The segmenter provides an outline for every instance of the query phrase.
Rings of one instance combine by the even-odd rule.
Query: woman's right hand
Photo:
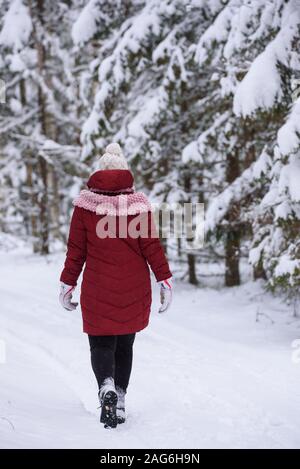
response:
[[[70,311],[75,310],[78,304],[77,302],[72,302],[72,294],[75,289],[75,286],[71,286],[61,282],[61,286],[59,298],[61,304],[65,309]]]

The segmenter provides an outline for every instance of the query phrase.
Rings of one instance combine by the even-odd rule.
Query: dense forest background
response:
[[[11,235],[31,243],[35,253],[46,254],[65,245],[73,198],[84,184],[89,173],[97,168],[97,157],[112,140],[120,143],[136,177],[136,187],[147,192],[152,200],[168,202],[204,202],[206,211],[206,246],[198,251],[189,249],[190,239],[169,240],[164,244],[170,256],[182,265],[181,276],[193,284],[202,284],[198,266],[218,263],[223,269],[224,285],[233,286],[241,282],[241,260],[250,261],[252,277],[264,279],[269,287],[297,300],[300,279],[300,0],[64,0],[0,0],[0,78],[5,84],[5,102],[0,104],[0,231],[4,234],[0,243],[5,244]]]

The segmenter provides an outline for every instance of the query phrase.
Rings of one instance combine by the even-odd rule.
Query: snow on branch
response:
[[[166,23],[166,17],[175,14],[175,5],[172,5],[168,2],[161,2],[161,0],[153,0],[146,4],[144,8],[133,18],[132,23],[125,32],[115,48],[112,54],[103,60],[99,68],[99,80],[103,87],[107,80],[114,83],[115,92],[124,81],[128,81],[129,77],[127,72],[128,58],[131,54],[137,55],[139,51],[145,47],[150,37],[153,43],[154,38],[160,35]],[[104,103],[98,96],[98,107]],[[107,94],[104,93],[104,100]]]
[[[22,0],[13,0],[8,10],[3,19],[3,26],[0,35],[0,45],[10,48],[16,51],[20,50],[27,42],[29,38],[32,31],[32,24],[28,8],[23,4]]]
[[[94,106],[83,128],[81,135],[81,140],[86,146],[84,153],[88,154],[92,147],[91,139],[93,134],[97,134],[99,128],[98,124],[100,120],[104,122],[109,126],[105,114],[105,107],[111,100],[117,97],[121,86],[125,83],[133,83],[136,79],[135,75],[136,69],[132,69],[132,58],[138,56],[140,52],[144,53],[145,48],[149,46],[153,47],[157,38],[166,36],[170,31],[170,26],[167,19],[174,16],[183,14],[182,8],[182,2],[177,1],[171,2],[167,0],[151,0],[134,16],[127,23],[127,28],[123,30],[110,53],[106,50],[106,57],[100,63],[98,74],[100,86],[96,94]],[[149,102],[143,110],[144,118],[139,126],[136,120],[132,124],[131,129],[132,133],[136,135],[137,131],[143,134],[143,128],[146,124],[145,121],[152,112],[151,108],[153,107],[148,97]],[[179,52],[177,54],[177,62],[182,63],[182,59]],[[139,63],[139,73],[143,69],[143,64]],[[158,100],[160,105],[162,97],[160,93]],[[157,98],[153,98],[153,103]]]
[[[114,51],[112,55],[103,60],[99,69],[99,78],[100,82],[103,82],[110,77],[108,76],[112,73],[116,82],[121,82],[124,77],[124,71],[122,65],[122,63],[129,53],[137,54],[151,30],[155,34],[159,34],[160,28],[160,24],[157,13],[153,8],[152,2],[147,6],[133,19],[132,24],[124,34]]]
[[[11,131],[15,128],[23,125],[27,122],[31,120],[37,113],[38,112],[38,108],[36,107],[23,114],[19,117],[13,118],[8,120],[6,119],[4,124],[0,125],[0,134],[4,134]],[[2,124],[2,120],[1,123]]]
[[[287,275],[293,276],[295,273],[295,271],[300,269],[300,260],[298,259],[292,259],[288,253],[282,255],[279,259],[279,261],[275,269],[275,277],[279,277]]]
[[[214,123],[198,137],[198,139],[191,142],[183,149],[182,154],[182,160],[185,164],[191,161],[198,162],[203,162],[203,157],[206,151],[208,144],[208,140],[210,136],[214,136],[218,130],[219,127],[224,125],[229,118],[231,112],[227,111],[220,115],[221,116],[216,117]]]
[[[300,12],[298,0],[290,0],[284,7],[281,20],[281,26],[279,31],[275,38],[270,42],[262,53],[255,59],[246,75],[237,87],[234,98],[234,111],[236,115],[245,117],[252,114],[259,109],[270,109],[274,104],[282,99],[283,95],[281,77],[276,64],[280,63],[290,68],[292,62],[295,67],[296,59],[300,67],[299,57],[298,60],[292,50],[294,38],[299,35],[300,19]]]
[[[160,115],[161,111],[166,107],[167,101],[167,94],[161,86],[156,92],[147,97],[143,102],[141,109],[135,116],[131,121],[128,126],[128,136],[138,140],[140,139],[147,138],[147,127],[155,122],[155,117]]]
[[[73,26],[72,31],[72,38],[75,45],[81,45],[87,42],[96,34],[98,27],[98,22],[101,16],[101,12],[98,4],[98,0],[90,0],[83,9],[80,14]]]
[[[205,228],[206,232],[213,231],[218,224],[222,221],[234,203],[242,202],[241,200],[256,190],[258,186],[254,182],[259,180],[262,175],[267,174],[271,166],[271,159],[267,152],[264,150],[256,162],[255,162],[248,168],[229,186],[215,198],[213,200],[210,204],[206,212],[205,221]]]
[[[281,154],[285,156],[293,152],[299,148],[300,144],[300,97],[294,104],[291,112],[286,122],[279,130],[277,136],[277,140],[278,144]]]
[[[281,78],[276,65],[276,60],[272,50],[268,46],[266,50],[255,59],[251,66],[249,71],[237,87],[234,98],[233,109],[235,114],[245,117],[252,114],[258,109],[270,109],[277,100],[279,102],[282,98],[283,94],[281,86]]]
[[[156,63],[160,60],[165,60],[165,59],[170,57],[172,52],[173,51],[176,44],[176,39],[175,35],[176,31],[175,27],[173,31],[172,29],[168,35],[157,45],[152,54],[152,59],[154,63]]]
[[[288,164],[284,165],[282,169],[281,169],[278,186],[279,190],[279,194],[285,194],[287,189],[290,196],[291,200],[296,202],[300,202],[300,155],[299,154],[295,155],[291,155]]]
[[[219,8],[219,12],[214,21],[202,35],[197,45],[195,53],[195,59],[198,64],[201,65],[206,61],[214,43],[218,43],[225,42],[227,39],[229,34],[231,22],[233,14],[233,9],[236,5],[239,6],[241,0],[237,0],[236,4],[233,8],[231,4],[225,6],[220,3]]]

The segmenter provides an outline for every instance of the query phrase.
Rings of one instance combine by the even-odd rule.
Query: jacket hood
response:
[[[98,192],[118,192],[130,189],[132,190],[133,188],[134,179],[132,174],[129,170],[121,169],[111,169],[107,170],[99,170],[93,173],[90,177],[87,183],[88,188],[93,191]]]

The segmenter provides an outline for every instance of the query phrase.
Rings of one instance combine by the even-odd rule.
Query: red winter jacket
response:
[[[172,275],[166,258],[158,237],[151,232],[153,220],[149,202],[143,193],[133,191],[133,175],[127,170],[101,170],[93,174],[88,181],[88,190],[83,190],[73,202],[75,206],[71,222],[66,260],[60,280],[68,285],[75,285],[85,263],[80,299],[83,318],[83,331],[91,335],[117,335],[137,332],[148,326],[151,303],[151,286],[148,263],[155,275],[157,282],[166,279]],[[124,233],[124,227],[135,226],[139,228],[145,220],[149,224],[146,234],[137,236]],[[112,235],[103,237],[102,232],[109,224]]]

